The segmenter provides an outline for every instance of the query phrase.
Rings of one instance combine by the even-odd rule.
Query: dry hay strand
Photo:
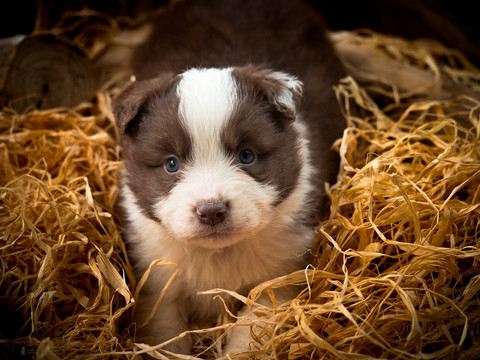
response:
[[[342,140],[341,152],[344,172],[340,175],[340,182],[332,192],[332,215],[328,222],[319,227],[320,238],[328,240],[319,244],[317,268],[337,274],[344,273],[344,278],[335,284],[314,284],[326,301],[336,301],[341,318],[335,320],[343,328],[333,336],[332,343],[337,350],[379,358],[440,358],[452,354],[478,336],[479,304],[477,293],[479,288],[480,222],[480,143],[479,102],[471,99],[442,103],[430,102],[412,105],[384,130],[364,120],[356,119]],[[458,109],[462,104],[470,115],[472,129],[460,129],[449,113],[449,106]]]
[[[115,205],[118,189],[117,171],[121,165],[119,160],[113,118],[105,97],[99,95],[97,105],[87,104],[75,109],[56,109],[20,115],[4,109],[0,116],[0,272],[1,303],[2,315],[8,319],[1,327],[0,347],[4,358],[16,358],[23,353],[27,358],[48,359],[68,359],[121,350],[124,344],[119,326],[121,320],[128,319],[133,302],[130,287],[134,285],[133,274],[119,231]]]

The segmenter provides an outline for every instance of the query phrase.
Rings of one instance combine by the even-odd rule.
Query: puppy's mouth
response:
[[[205,225],[202,224],[198,226],[194,236],[188,239],[187,238],[188,243],[193,244],[197,246],[208,248],[219,248],[231,246],[242,240],[245,236],[240,229],[238,229],[225,223],[224,223],[213,226]]]
[[[212,226],[197,223],[194,227],[196,229],[188,236],[183,239],[188,246],[210,249],[220,249],[230,247],[242,242],[256,233],[256,231],[246,226],[240,226],[229,221],[226,221],[222,223]]]
[[[176,227],[168,226],[169,222],[163,220],[155,214],[152,218],[161,225],[167,229],[173,237],[189,245],[196,247],[210,248],[217,249],[232,246],[251,234],[251,232],[246,233],[246,224],[243,226],[236,224],[230,213],[229,216],[221,221],[218,219],[205,219],[200,216],[185,218],[184,227]]]

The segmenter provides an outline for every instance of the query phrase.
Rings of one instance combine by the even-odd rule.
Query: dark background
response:
[[[471,60],[480,66],[480,23],[475,1],[431,0],[410,1],[406,0],[359,0],[355,1],[323,0],[310,0],[313,5],[324,14],[330,28],[334,30],[349,30],[361,28],[369,28],[380,33],[398,35],[408,39],[425,38],[437,39],[447,46],[462,50]],[[145,12],[150,13],[152,9],[165,4],[167,0],[75,0],[71,1],[51,0],[2,0],[0,6],[0,38],[21,34],[29,34],[35,26],[35,22],[43,28],[53,27],[66,10],[78,10],[84,8],[94,9],[113,17],[124,16],[134,17]]]

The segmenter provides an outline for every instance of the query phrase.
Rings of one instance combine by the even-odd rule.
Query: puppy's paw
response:
[[[224,348],[223,354],[246,352],[254,349],[258,344],[255,339],[262,338],[262,340],[267,341],[267,337],[260,335],[264,333],[264,325],[263,320],[255,314],[252,310],[245,306],[238,313],[238,319],[228,335],[228,341]]]
[[[250,330],[251,330],[250,325],[242,323],[243,324],[238,324],[231,330],[228,341],[223,350],[224,354],[243,352],[250,350],[250,345],[253,341]]]

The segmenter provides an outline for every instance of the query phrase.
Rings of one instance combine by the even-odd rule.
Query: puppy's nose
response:
[[[197,204],[196,212],[197,216],[201,223],[207,225],[214,226],[224,221],[228,213],[228,204],[224,201],[220,201],[216,202],[201,202]]]

